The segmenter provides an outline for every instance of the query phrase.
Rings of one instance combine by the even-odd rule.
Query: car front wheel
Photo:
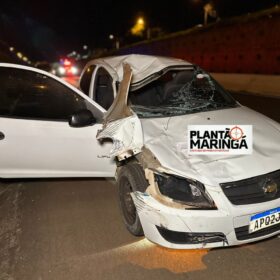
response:
[[[124,166],[120,168],[118,175],[117,182],[119,194],[119,202],[124,223],[126,227],[130,233],[136,236],[143,236],[143,231],[139,217],[131,195],[131,193],[136,191],[145,192],[148,185],[144,172],[142,168],[139,164],[134,163],[130,164]]]

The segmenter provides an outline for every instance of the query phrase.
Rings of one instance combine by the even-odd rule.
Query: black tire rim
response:
[[[129,225],[133,225],[135,223],[136,219],[136,208],[134,204],[133,200],[131,196],[131,192],[133,192],[133,190],[129,181],[127,178],[122,178],[121,182],[120,180],[121,196],[120,198],[122,210],[126,221]]]

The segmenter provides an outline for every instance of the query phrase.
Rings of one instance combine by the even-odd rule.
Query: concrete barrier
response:
[[[242,74],[214,73],[210,74],[224,87],[229,90],[232,91],[244,92],[249,94],[266,96],[269,97],[280,98],[280,75],[270,75],[248,74]]]

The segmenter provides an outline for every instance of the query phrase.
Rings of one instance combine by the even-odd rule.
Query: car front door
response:
[[[107,142],[102,145],[96,139],[97,132],[102,126],[101,122],[104,110],[76,89],[43,71],[31,68],[0,63],[0,177],[4,178],[19,177],[109,177],[114,176],[115,166],[113,159],[107,157],[111,148],[111,144]],[[97,123],[93,125],[79,128],[71,127],[68,122],[69,118],[72,114],[85,109],[91,110],[96,119]]]

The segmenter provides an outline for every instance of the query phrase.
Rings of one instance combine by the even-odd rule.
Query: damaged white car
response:
[[[117,156],[117,177],[121,208],[126,227],[133,235],[144,235],[151,241],[170,248],[196,248],[235,245],[255,241],[278,234],[280,229],[280,125],[272,120],[239,104],[215,81],[205,72],[198,67],[182,60],[160,57],[137,55],[128,55],[94,60],[87,65],[81,80],[81,86],[83,90],[85,75],[92,73],[92,79],[85,92],[103,107],[108,110],[104,117],[103,129],[98,133],[97,139],[112,139],[113,145],[110,156]],[[188,148],[188,127],[202,125],[208,127],[225,125],[232,128],[228,133],[232,133],[230,143],[234,143],[233,153],[221,153],[215,141],[216,152],[190,154]],[[252,127],[251,135],[247,135],[254,147],[243,153],[236,154],[237,149],[245,143],[246,135],[240,140],[237,136],[242,125]],[[101,79],[104,83],[98,88]],[[214,142],[213,134],[210,142]]]
[[[96,59],[87,64],[80,78],[80,91],[51,75],[33,68],[8,64],[0,64],[0,71],[7,95],[1,102],[0,115],[1,137],[0,155],[3,160],[0,177],[108,177],[116,175],[120,204],[125,225],[131,233],[138,236],[143,234],[151,241],[166,247],[182,249],[210,247],[231,246],[260,240],[280,233],[280,124],[238,103],[207,73],[195,65],[179,59],[140,55],[128,55]],[[40,92],[36,101],[30,102],[31,95],[26,82],[27,77],[35,92]],[[45,90],[50,96],[58,89],[62,94],[56,92],[57,104],[51,104],[55,99],[43,97]],[[17,94],[14,78],[17,74],[21,83],[21,92]],[[27,143],[31,138],[34,145],[31,150]],[[12,136],[19,136],[25,141],[20,141]],[[43,110],[39,110],[44,102]]]

